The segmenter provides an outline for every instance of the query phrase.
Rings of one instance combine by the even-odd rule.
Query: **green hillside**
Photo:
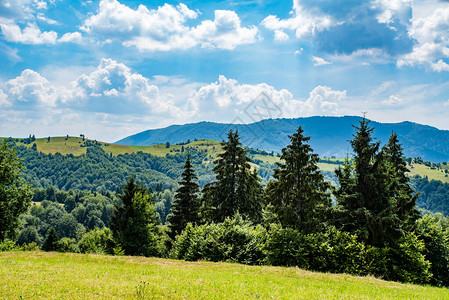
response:
[[[63,155],[71,154],[75,156],[79,156],[86,153],[87,149],[86,144],[91,146],[94,142],[101,147],[106,153],[115,156],[122,154],[128,154],[140,152],[147,153],[159,157],[164,157],[169,154],[173,155],[178,153],[182,153],[182,149],[187,152],[189,149],[202,150],[207,152],[205,163],[208,164],[214,160],[221,149],[220,143],[212,140],[204,140],[194,141],[184,145],[171,145],[168,149],[165,144],[160,144],[148,146],[134,146],[111,144],[103,142],[86,139],[84,140],[79,137],[51,137],[49,142],[47,138],[36,139],[37,150],[46,154],[52,154],[59,153]],[[445,183],[449,183],[449,178],[445,170],[449,170],[449,166],[441,164],[441,168],[426,165],[423,163],[413,163],[409,164],[410,176],[418,175],[422,177],[426,177],[430,180],[437,180]],[[256,153],[250,153],[250,158],[271,165],[279,161],[278,157],[263,151],[254,150]],[[339,165],[321,162],[319,164],[320,170],[333,172]],[[17,139],[16,145],[22,145],[31,148],[33,143],[27,144],[21,142]],[[343,159],[327,159],[329,160],[341,160]],[[257,164],[252,165],[257,168]]]
[[[310,272],[295,268],[260,266],[249,266],[229,263],[189,262],[153,258],[51,253],[37,252],[0,252],[0,295],[5,299],[79,299],[246,299],[449,299],[449,289],[383,281],[372,277],[358,277],[347,275]]]

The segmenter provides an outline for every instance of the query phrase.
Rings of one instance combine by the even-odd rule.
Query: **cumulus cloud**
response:
[[[348,55],[362,49],[380,49],[392,56],[409,52],[414,44],[408,33],[412,11],[412,0],[324,0],[320,1],[308,0],[294,0],[290,18],[281,19],[273,15],[269,16],[261,22],[264,27],[275,32],[281,30],[285,32],[293,31],[297,39],[306,39],[313,42],[316,50],[323,54],[337,55]]]
[[[341,102],[345,100],[347,92],[334,90],[329,87],[325,86],[317,86],[310,92],[309,97],[303,104],[303,111],[306,116],[319,115],[337,115],[339,112],[339,106]]]
[[[421,17],[413,21],[413,24],[410,30],[410,36],[419,42],[413,47],[413,51],[403,56],[398,61],[397,63],[398,67],[420,65],[438,72],[443,71],[449,71],[449,66],[447,62],[449,57],[449,6],[445,6],[435,10],[431,15]]]
[[[262,25],[266,28],[275,32],[275,38],[281,31],[283,36],[288,35],[281,30],[290,30],[295,31],[295,37],[300,38],[312,35],[318,31],[322,31],[332,26],[333,22],[331,17],[322,13],[313,13],[306,10],[299,0],[294,0],[293,5],[292,18],[280,20],[276,15],[270,15],[262,21]]]
[[[218,81],[204,86],[197,90],[188,100],[189,108],[197,120],[198,118],[215,121],[229,121],[229,116],[247,120],[249,106],[251,110],[258,107],[257,114],[259,118],[295,117],[316,115],[320,114],[333,115],[338,113],[338,105],[346,98],[346,91],[335,91],[328,87],[324,86],[318,86],[309,94],[309,98],[305,100],[295,99],[289,91],[284,89],[280,90],[275,89],[274,87],[264,83],[255,85],[241,84],[237,81],[233,79],[228,79],[221,74]]]
[[[0,27],[4,36],[7,41],[12,42],[27,44],[34,44],[32,45],[41,44],[56,44],[57,34],[55,31],[50,31],[42,32],[35,23],[29,23],[23,30],[17,25],[13,23],[5,24],[0,24]]]
[[[63,100],[66,96],[66,90],[62,87],[56,87],[38,73],[32,70],[26,69],[17,78],[6,81],[7,88],[6,92],[11,103],[26,104],[30,107],[36,105],[51,106],[55,106],[57,102]]]
[[[64,34],[58,41],[58,42],[67,43],[67,42],[74,43],[82,43],[82,36],[80,32],[71,32]]]
[[[196,27],[189,27],[186,22],[198,18],[199,13],[190,9],[183,3],[176,6],[166,4],[156,9],[149,9],[142,4],[135,10],[115,0],[101,0],[98,13],[87,19],[81,27],[83,31],[101,41],[110,40],[120,42],[126,47],[134,46],[141,51],[167,51],[175,49],[188,49],[196,46],[232,49],[241,44],[255,43],[259,29],[255,27],[242,27],[238,16],[234,11],[215,10],[215,21],[205,20]]]

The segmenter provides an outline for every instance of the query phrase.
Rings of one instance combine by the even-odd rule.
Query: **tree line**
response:
[[[105,253],[169,257],[190,260],[232,261],[250,264],[263,264],[293,266],[324,272],[343,272],[358,275],[370,274],[391,280],[449,286],[449,220],[441,215],[420,215],[416,208],[417,196],[410,186],[402,151],[397,135],[393,133],[385,146],[374,140],[369,122],[364,118],[355,129],[355,133],[350,143],[354,156],[336,170],[335,175],[339,184],[335,186],[328,183],[318,168],[319,156],[313,152],[301,127],[290,136],[290,144],[283,149],[273,174],[273,178],[265,187],[240,142],[238,132],[229,132],[227,141],[222,142],[223,151],[215,161],[214,171],[215,179],[201,188],[191,158],[187,156],[171,208],[166,216],[167,224],[162,227],[156,213],[156,205],[151,191],[131,178],[120,193],[110,216],[109,228],[93,229],[83,235],[83,244],[78,244],[78,252],[101,251]],[[43,243],[47,249],[63,248],[52,229]]]

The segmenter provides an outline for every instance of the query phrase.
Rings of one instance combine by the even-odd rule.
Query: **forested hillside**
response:
[[[287,145],[289,141],[288,135],[301,125],[304,130],[311,138],[310,143],[315,152],[322,157],[327,156],[345,157],[352,151],[347,142],[352,139],[353,129],[352,125],[360,121],[361,117],[344,116],[346,117],[314,117],[290,119],[267,119],[255,123],[239,125],[235,124],[225,124],[209,122],[204,122],[182,125],[174,125],[164,128],[145,131],[117,141],[116,144],[135,145],[150,145],[168,142],[175,144],[190,139],[208,139],[220,141],[226,138],[226,134],[230,129],[238,130],[244,144],[256,148],[279,153],[281,149]],[[373,135],[380,141],[386,142],[391,132],[396,132],[404,149],[404,155],[408,157],[420,157],[431,162],[441,162],[449,160],[449,131],[411,122],[391,123],[380,123],[372,120],[371,124],[374,128]]]

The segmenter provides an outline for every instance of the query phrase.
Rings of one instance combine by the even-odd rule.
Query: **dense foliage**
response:
[[[31,202],[31,191],[29,185],[24,182],[20,175],[22,164],[20,160],[18,159],[14,150],[6,141],[0,141],[0,242],[4,240],[7,237],[15,237],[19,217],[22,213],[26,212]]]
[[[200,157],[175,155],[163,159],[140,153],[128,155],[138,162],[128,161],[128,156],[110,157],[94,144],[85,156],[68,158],[82,161],[91,168],[108,169],[113,162],[123,160],[122,165],[137,171],[139,162],[149,168],[148,161],[166,160],[173,163],[173,177],[167,176],[174,185],[159,182],[144,176],[139,179],[131,177],[123,189],[116,187],[117,192],[102,189],[61,191],[53,188],[51,184],[44,189],[36,189],[34,195],[35,205],[23,216],[17,243],[22,245],[33,244],[49,250],[73,252],[139,255],[153,255],[190,260],[233,261],[248,264],[264,264],[301,267],[309,270],[379,276],[389,280],[448,286],[449,248],[449,220],[442,215],[421,217],[416,209],[417,196],[411,187],[420,184],[424,186],[434,183],[416,178],[410,184],[401,147],[396,135],[392,134],[387,144],[382,149],[372,136],[373,130],[366,119],[362,119],[350,143],[354,153],[353,159],[347,161],[335,171],[339,186],[331,187],[317,167],[319,159],[308,143],[301,127],[290,137],[291,144],[284,148],[272,180],[264,190],[259,176],[251,162],[251,154],[240,143],[238,133],[230,131],[227,141],[222,142],[222,151],[214,163],[214,174],[201,191],[200,174],[207,174]],[[53,155],[63,163],[67,157]],[[331,192],[335,203],[331,204]],[[51,161],[53,156],[45,156]]]

